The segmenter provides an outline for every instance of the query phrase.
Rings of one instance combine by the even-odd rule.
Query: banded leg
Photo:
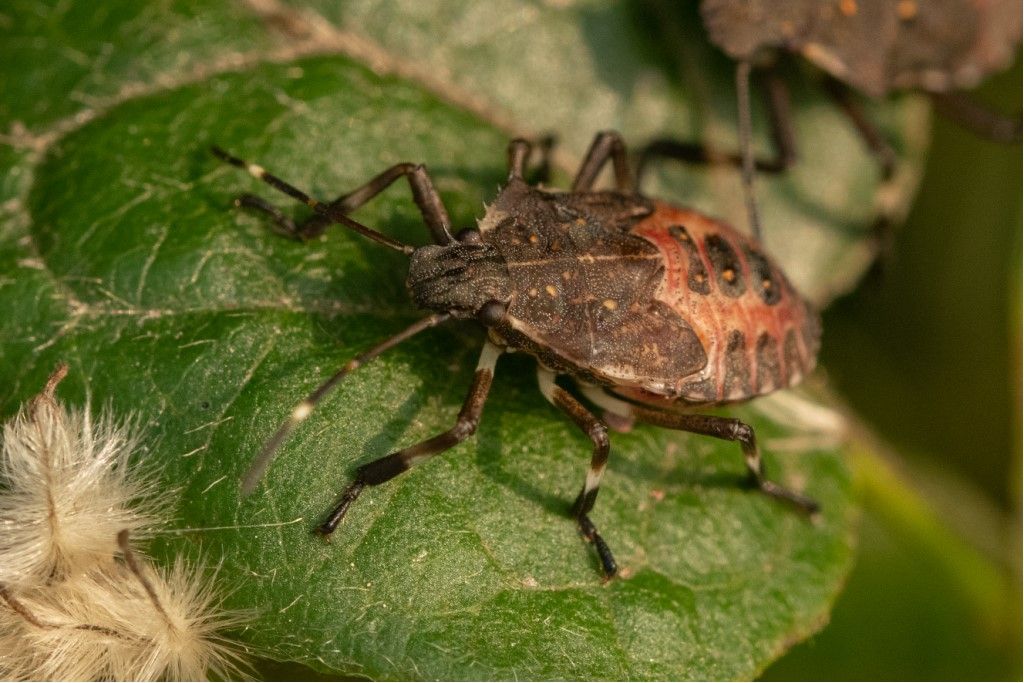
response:
[[[714,416],[695,415],[648,408],[626,401],[600,387],[586,387],[583,392],[587,397],[617,419],[631,425],[636,420],[668,428],[713,436],[724,439],[739,441],[743,450],[749,472],[759,489],[769,495],[792,503],[807,513],[814,513],[820,508],[816,502],[800,494],[790,491],[764,478],[763,466],[753,429],[739,420]]]
[[[792,119],[789,88],[776,70],[771,68],[764,71],[765,98],[771,129],[772,157],[755,157],[754,164],[757,172],[775,174],[785,172],[795,164],[798,154]],[[685,141],[669,138],[658,138],[648,143],[640,152],[637,173],[638,187],[642,181],[651,161],[659,159],[669,159],[694,165],[727,164],[740,168],[743,163],[742,151],[726,152],[702,143]]]
[[[354,480],[342,493],[336,505],[316,530],[322,535],[328,536],[335,531],[350,507],[366,486],[375,486],[386,482],[414,466],[436,455],[453,447],[475,433],[493,378],[495,364],[503,349],[488,341],[484,345],[472,383],[454,426],[445,432],[361,466],[356,471]]]
[[[668,158],[691,164],[727,163],[742,168],[744,193],[752,233],[760,239],[760,221],[753,187],[754,171],[773,174],[787,171],[796,161],[797,151],[791,111],[789,90],[784,81],[774,68],[765,69],[764,91],[771,128],[774,156],[770,158],[755,157],[752,149],[750,93],[750,63],[741,62],[737,65],[736,82],[740,147],[738,152],[723,152],[700,143],[678,141],[671,139],[655,139],[641,151],[637,173],[639,185],[652,159]]]
[[[236,200],[236,205],[255,209],[269,214],[280,232],[295,239],[307,240],[322,234],[330,222],[337,222],[379,242],[409,254],[412,250],[351,219],[346,215],[365,204],[400,178],[407,178],[416,204],[436,244],[446,244],[453,240],[450,234],[450,218],[423,165],[407,163],[398,164],[386,170],[358,188],[326,204],[318,201],[257,165],[249,163],[214,146],[212,153],[227,163],[246,170],[251,175],[313,208],[316,214],[300,226],[267,201],[250,194],[243,195]]]
[[[590,191],[605,163],[612,161],[616,182],[616,188],[622,192],[634,192],[635,188],[630,172],[625,145],[620,135],[613,131],[603,131],[596,135],[583,161],[571,188],[573,192]]]
[[[526,167],[535,144],[528,140],[521,138],[514,138],[509,144],[507,149],[508,167],[508,180],[516,179],[525,180]],[[548,135],[539,139],[536,144],[540,153],[540,161],[536,173],[536,182],[545,183],[549,181],[551,168],[550,157],[555,141],[554,136]]]
[[[550,402],[568,415],[572,420],[592,441],[594,445],[591,462],[583,488],[572,506],[572,513],[576,519],[581,533],[585,539],[594,545],[600,560],[606,579],[612,579],[617,574],[617,566],[612,553],[604,540],[598,532],[589,515],[594,506],[603,474],[606,467],[609,453],[609,441],[606,426],[591,413],[570,394],[555,384],[555,376],[552,371],[538,368],[538,382],[541,392]]]
[[[635,423],[635,418],[632,411],[632,405],[611,395],[602,387],[595,385],[590,385],[578,382],[579,390],[586,399],[603,410],[602,419],[609,427],[618,432],[623,433],[631,431]]]
[[[747,468],[752,480],[759,490],[769,496],[789,503],[808,514],[816,513],[819,509],[817,502],[803,495],[788,489],[765,478],[763,464],[754,431],[750,426],[738,419],[709,415],[679,413],[632,406],[633,416],[640,421],[664,427],[713,437],[725,440],[739,442],[745,458]]]
[[[280,425],[272,437],[267,441],[241,481],[240,491],[243,497],[251,493],[262,477],[280,447],[292,430],[310,416],[318,403],[346,377],[352,372],[381,354],[420,332],[448,320],[450,315],[445,313],[432,315],[419,321],[397,334],[387,339],[352,359],[319,386],[308,396],[294,407],[288,419]]]
[[[350,213],[365,204],[402,177],[406,178],[409,184],[413,199],[437,244],[446,244],[452,241],[450,233],[451,220],[443,203],[427,172],[426,168],[423,164],[401,163],[389,168],[372,179],[362,186],[334,200],[329,206],[343,213]],[[327,225],[323,218],[315,216],[305,223],[306,227],[312,225],[316,231],[312,236],[318,235],[326,229]],[[320,224],[313,223],[319,219]]]

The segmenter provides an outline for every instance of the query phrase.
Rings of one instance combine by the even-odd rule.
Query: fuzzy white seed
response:
[[[111,559],[117,550],[116,535],[125,528],[135,536],[143,535],[155,525],[161,498],[151,480],[130,472],[129,457],[140,449],[138,434],[132,422],[116,422],[107,412],[94,419],[88,409],[68,409],[56,401],[54,392],[67,370],[62,364],[52,376],[43,392],[30,401],[3,429],[3,446],[0,458],[0,517],[4,522],[0,529],[0,583],[11,588],[64,578]]]
[[[134,423],[121,423],[106,414],[92,420],[89,410],[68,409],[57,402],[54,391],[68,370],[61,364],[41,392],[4,426],[0,475],[0,607],[0,680],[200,680],[212,675],[225,680],[238,677],[241,660],[238,646],[220,635],[221,629],[243,623],[245,616],[221,610],[213,576],[180,560],[163,570],[134,550],[132,542],[160,522],[157,512],[168,508],[149,477],[139,475],[139,464],[131,460],[143,449]]]

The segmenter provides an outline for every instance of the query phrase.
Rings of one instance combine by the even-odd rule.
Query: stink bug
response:
[[[608,131],[596,136],[569,192],[555,192],[528,185],[523,176],[532,146],[520,138],[509,143],[509,179],[476,227],[452,235],[449,217],[423,165],[399,164],[327,205],[256,166],[214,147],[216,156],[310,206],[317,213],[300,227],[262,199],[246,194],[236,203],[270,213],[281,231],[300,240],[319,234],[333,221],[411,257],[407,284],[415,304],[432,314],[351,360],[303,400],[269,440],[242,481],[243,494],[251,493],[289,432],[309,416],[316,404],[350,372],[419,332],[452,319],[476,319],[488,330],[472,384],[452,429],[361,466],[317,531],[331,535],[365,487],[379,485],[471,436],[477,428],[500,354],[517,349],[538,359],[538,382],[543,396],[562,411],[594,442],[590,467],[571,511],[584,537],[595,546],[607,578],[616,575],[615,559],[590,518],[610,450],[606,424],[554,380],[561,374],[574,378],[583,397],[604,410],[614,425],[639,421],[739,442],[751,478],[761,492],[811,513],[818,508],[812,500],[766,479],[753,429],[737,419],[693,413],[696,409],[741,401],[795,384],[815,366],[820,336],[819,317],[757,243],[711,217],[642,196],[634,186],[621,137]],[[348,214],[404,176],[435,243],[417,248],[403,244],[349,218]],[[616,180],[616,190],[593,190],[599,172],[610,160]]]
[[[700,0],[700,13],[711,42],[737,62],[736,84],[739,119],[740,154],[718,154],[696,144],[667,139],[651,142],[644,154],[665,156],[691,163],[723,158],[743,167],[743,178],[752,231],[761,234],[752,187],[754,170],[773,173],[786,171],[797,159],[796,140],[790,120],[788,88],[771,64],[780,53],[797,53],[827,73],[825,91],[847,115],[880,166],[884,179],[892,176],[897,160],[896,153],[862,108],[850,88],[877,99],[895,91],[912,90],[928,93],[941,111],[978,134],[1000,142],[1020,142],[1021,117],[1002,117],[968,100],[959,91],[977,86],[984,77],[1007,67],[1017,55],[1021,34],[1021,0],[789,0],[781,3],[768,0]],[[755,63],[764,66],[767,104],[775,153],[772,158],[755,160],[751,149],[749,77]],[[876,231],[889,227],[877,224]]]
[[[798,53],[843,82],[873,97],[881,97],[894,90],[914,89],[932,93],[942,93],[976,87],[984,76],[1007,67],[1016,55],[1021,33],[1021,4],[1019,0],[803,0],[781,3],[760,0],[701,0],[701,12],[712,42],[736,60],[749,62],[762,50],[781,49]]]

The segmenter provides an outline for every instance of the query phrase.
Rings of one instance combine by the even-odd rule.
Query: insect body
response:
[[[1020,117],[1005,118],[988,111],[956,92],[977,86],[985,76],[1008,67],[1015,58],[1021,38],[1021,1],[1017,0],[802,0],[780,3],[755,0],[701,0],[701,12],[712,42],[739,62],[741,73],[763,53],[778,50],[797,52],[828,73],[827,90],[853,122],[888,176],[894,169],[896,154],[854,100],[847,85],[876,99],[898,90],[915,90],[931,94],[941,110],[979,134],[1003,142],[1020,142],[1021,133]],[[769,99],[776,128],[789,126],[775,103],[788,96],[777,93]],[[784,144],[792,144],[792,133],[775,134],[781,158],[795,156],[794,150],[781,151]],[[741,111],[741,126],[748,126],[749,111]],[[776,79],[771,87],[777,90],[784,86]],[[737,92],[742,105],[749,95]]]
[[[984,76],[1007,67],[1014,59],[1021,32],[1021,5],[1019,0],[795,0],[783,3],[760,0],[701,0],[701,12],[712,41],[736,60],[750,60],[760,50],[779,49],[797,52],[837,78],[876,98],[898,89],[916,89],[937,93],[975,87]]]
[[[480,225],[482,239],[499,253],[508,273],[501,302],[507,302],[505,315],[491,326],[491,339],[532,353],[551,369],[639,397],[698,405],[742,400],[796,383],[814,364],[818,339],[817,318],[776,267],[753,242],[724,224],[696,212],[616,192],[553,193],[531,188],[515,177],[494,202]],[[410,283],[416,296],[417,263],[415,255]]]
[[[791,119],[788,87],[771,63],[781,53],[798,53],[828,74],[824,89],[851,121],[878,162],[884,179],[893,175],[898,156],[879,129],[863,110],[850,88],[875,98],[906,89],[928,93],[942,112],[982,136],[1008,144],[1021,141],[1021,117],[1003,117],[979,106],[957,91],[977,86],[985,76],[1008,67],[1016,57],[1021,36],[1021,0],[736,0],[701,0],[700,13],[711,42],[737,62],[736,83],[739,114],[740,154],[723,154],[696,144],[669,139],[653,140],[644,151],[644,157],[667,157],[697,164],[721,158],[742,166],[745,196],[752,231],[760,236],[759,218],[753,194],[754,171],[777,173],[785,171],[797,161],[797,142]],[[750,74],[755,64],[763,66],[774,153],[772,158],[754,159],[751,144]],[[888,240],[889,217],[882,216],[874,231]]]
[[[722,223],[698,213],[648,199],[634,190],[620,137],[611,132],[598,134],[569,192],[553,192],[529,186],[522,177],[531,146],[517,139],[509,145],[510,172],[508,182],[475,228],[451,236],[449,219],[422,166],[399,165],[330,204],[320,203],[261,169],[215,148],[216,155],[308,204],[317,212],[316,232],[330,219],[411,256],[407,285],[416,304],[434,313],[348,363],[295,408],[290,419],[270,439],[243,482],[243,492],[251,491],[290,430],[308,416],[316,403],[348,373],[417,332],[453,318],[475,318],[489,330],[474,378],[455,425],[444,433],[361,466],[318,531],[331,534],[365,487],[384,483],[418,463],[468,438],[477,428],[499,355],[518,348],[539,360],[538,381],[542,394],[571,418],[593,441],[592,463],[572,511],[584,536],[594,544],[607,577],[617,573],[615,560],[590,518],[610,450],[606,425],[573,395],[555,383],[558,374],[575,378],[582,394],[619,425],[640,421],[740,442],[751,477],[761,491],[811,512],[815,502],[765,479],[753,430],[736,419],[689,412],[696,408],[743,400],[797,383],[815,364],[820,332],[817,315],[757,244]],[[416,249],[396,242],[344,215],[404,175],[436,243]],[[271,213],[283,232],[297,236],[309,235],[261,199],[244,195],[238,203]],[[607,161],[612,160],[618,187],[611,191],[593,191],[596,176]]]

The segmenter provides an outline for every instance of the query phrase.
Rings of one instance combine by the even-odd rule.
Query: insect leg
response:
[[[533,180],[537,183],[545,184],[550,183],[552,163],[551,158],[553,150],[557,142],[556,136],[549,134],[540,138],[537,143],[540,153],[540,157],[539,162],[535,170]]]
[[[516,138],[509,142],[507,150],[509,171],[508,176],[509,181],[515,178],[524,179],[526,171],[526,166],[534,146],[530,141],[522,138]],[[551,163],[550,158],[552,150],[556,141],[554,135],[548,135],[539,139],[536,144],[540,151],[540,162],[535,173],[535,181],[541,183],[547,183],[550,179]]]
[[[771,139],[774,157],[755,157],[754,167],[758,172],[776,174],[785,172],[795,163],[798,155],[792,120],[789,89],[784,80],[775,68],[759,69],[764,75],[765,95],[771,130]],[[641,185],[652,160],[669,159],[690,164],[727,164],[742,168],[743,157],[741,152],[726,152],[703,143],[683,141],[669,138],[658,138],[648,143],[640,152],[637,170],[637,185]]]
[[[255,195],[244,193],[236,198],[234,203],[237,207],[254,209],[267,214],[271,217],[276,228],[275,232],[292,239],[309,239],[302,235],[301,228],[297,226],[294,220],[268,201]]]
[[[755,165],[752,143],[752,129],[750,98],[750,81],[751,63],[746,60],[742,60],[737,63],[736,74],[736,83],[740,147],[742,160],[742,180],[751,233],[759,241],[762,235],[754,185]]]
[[[261,166],[249,163],[217,147],[211,147],[212,153],[220,159],[247,172],[251,175],[312,208],[319,223],[311,223],[311,227],[297,226],[267,202],[252,195],[244,195],[237,200],[238,205],[256,209],[270,214],[281,231],[295,239],[309,239],[322,233],[328,224],[336,222],[378,242],[407,254],[412,252],[413,248],[402,244],[350,218],[346,214],[363,205],[399,178],[408,177],[413,196],[436,242],[443,245],[452,240],[449,231],[450,219],[423,166],[414,164],[399,164],[388,169],[357,189],[329,203],[322,203],[285,181],[269,173]]]
[[[765,94],[771,129],[771,137],[775,150],[774,158],[756,161],[757,171],[771,173],[781,173],[786,171],[796,163],[798,152],[793,122],[789,88],[777,69],[769,68],[764,71]]]
[[[762,492],[774,498],[785,501],[811,515],[820,509],[815,501],[803,495],[783,487],[765,478],[763,464],[754,431],[749,425],[737,419],[710,415],[688,414],[649,409],[639,406],[633,406],[633,414],[638,420],[660,426],[714,437],[720,439],[739,442],[745,458],[748,470],[753,481]]]
[[[293,429],[307,419],[319,402],[349,374],[386,351],[422,331],[448,320],[451,315],[445,313],[432,315],[419,321],[397,334],[385,340],[351,360],[320,385],[308,396],[294,407],[289,417],[266,443],[242,479],[240,488],[242,496],[250,494],[261,478],[281,445]]]
[[[423,164],[399,163],[387,169],[360,187],[337,198],[329,204],[329,208],[344,213],[350,213],[365,204],[403,176],[407,179],[415,202],[436,243],[446,244],[452,241],[450,233],[451,221],[444,205]],[[304,240],[323,233],[330,221],[322,216],[312,216],[302,227]]]
[[[850,89],[842,82],[832,77],[827,77],[825,81],[825,90],[847,116],[863,139],[869,150],[879,163],[883,180],[889,180],[894,173],[897,163],[896,153],[886,140],[881,132],[859,105]],[[894,258],[895,224],[892,216],[883,213],[876,218],[871,228],[870,235],[875,244],[875,249],[878,256],[872,268],[871,276],[876,277],[883,273]]]
[[[572,512],[585,539],[594,545],[599,557],[606,579],[614,577],[617,572],[617,565],[611,551],[591,520],[589,514],[595,503],[602,477],[607,463],[609,452],[609,441],[606,426],[591,413],[570,394],[555,384],[555,376],[552,371],[538,368],[538,382],[542,393],[551,403],[565,412],[580,429],[585,432],[594,444],[591,462],[583,488],[572,506]]]
[[[485,342],[472,383],[454,426],[445,432],[361,466],[356,471],[354,481],[343,491],[336,505],[316,531],[325,536],[331,534],[341,522],[351,505],[366,486],[375,486],[386,482],[405,471],[437,454],[449,449],[468,438],[476,431],[493,378],[495,364],[503,349],[490,342]]]
[[[532,150],[532,145],[528,140],[521,138],[515,138],[509,142],[507,149],[508,167],[508,179],[512,180],[513,178],[524,179],[525,167]]]
[[[930,96],[938,111],[946,117],[980,137],[1002,144],[1017,144],[1021,142],[1022,136],[1021,118],[1019,112],[1016,117],[1005,116],[989,109],[975,101],[961,92],[934,93]]]
[[[624,192],[631,192],[635,190],[628,163],[625,145],[620,135],[614,131],[603,131],[596,135],[582,163],[571,188],[573,192],[579,192],[591,190],[604,164],[611,160],[613,165],[617,189]]]
[[[632,411],[632,405],[611,395],[602,387],[580,383],[576,383],[580,391],[589,401],[603,409],[602,419],[614,430],[620,432],[627,432],[631,430],[635,422]]]

